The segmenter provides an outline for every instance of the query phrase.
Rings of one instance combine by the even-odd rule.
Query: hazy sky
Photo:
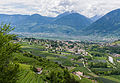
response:
[[[120,8],[120,0],[0,0],[0,13],[3,14],[32,14],[36,13],[46,16],[55,16],[66,11],[71,11],[73,10],[86,16],[91,17],[95,15],[101,15],[105,14],[114,9]]]

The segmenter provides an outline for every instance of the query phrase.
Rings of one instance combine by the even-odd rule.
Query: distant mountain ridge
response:
[[[88,18],[84,16],[77,13],[70,13],[72,14],[68,14],[64,16],[63,16],[60,18],[57,19],[52,23],[60,25],[65,25],[70,26],[76,28],[76,30],[79,30],[85,27],[86,27],[92,23],[92,21]]]
[[[78,34],[79,31],[77,33],[77,30],[80,30],[85,27],[86,27],[92,23],[92,21],[88,18],[84,16],[77,13],[71,12],[66,12],[62,14],[61,14],[56,17],[52,17],[42,16],[38,14],[28,15],[10,15],[0,14],[0,22],[7,23],[11,23],[11,25],[16,27],[14,31],[17,32],[29,32],[36,33],[34,32],[41,33],[56,33],[71,34]]]
[[[101,15],[96,15],[90,18],[93,22],[94,22],[98,20],[103,16]]]
[[[108,13],[95,22],[93,23],[82,31],[87,31],[87,34],[85,35],[92,35],[90,34],[96,35],[100,35],[104,36],[109,35],[117,35],[115,36],[119,35],[120,37],[120,9],[116,9],[118,10],[114,10]]]
[[[21,32],[38,33],[49,33],[60,34],[71,35],[75,35],[90,36],[88,35],[97,36],[120,36],[120,9],[115,9],[117,10],[114,10],[101,17],[102,16],[95,16],[92,18],[88,18],[78,13],[74,12],[66,12],[61,14],[56,17],[52,17],[42,16],[38,14],[28,15],[12,15],[0,14],[0,22],[7,23],[11,23],[12,26],[16,27],[14,31],[17,32]]]

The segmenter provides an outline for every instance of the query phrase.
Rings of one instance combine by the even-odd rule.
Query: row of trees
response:
[[[87,65],[91,68],[107,68],[107,63],[101,62],[97,62],[93,63],[95,62],[91,62]]]
[[[118,69],[106,70],[101,70],[103,69],[100,70],[92,69],[93,72],[98,75],[120,75],[120,70]]]

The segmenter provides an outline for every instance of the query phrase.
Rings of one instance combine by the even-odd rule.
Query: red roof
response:
[[[36,68],[38,73],[39,72],[43,69],[41,68]]]

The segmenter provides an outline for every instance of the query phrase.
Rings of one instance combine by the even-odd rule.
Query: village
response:
[[[111,73],[115,67],[116,70],[116,63],[119,62],[120,59],[119,59],[115,57],[120,57],[120,55],[116,53],[108,53],[93,52],[95,48],[96,49],[103,48],[109,46],[113,47],[115,46],[110,44],[96,43],[92,43],[76,41],[70,40],[71,41],[57,40],[40,39],[30,38],[26,38],[22,39],[21,38],[17,39],[17,42],[25,43],[30,46],[39,46],[43,48],[39,49],[38,50],[44,54],[40,55],[39,55],[40,56],[44,57],[48,59],[58,63],[69,69],[69,71],[73,71],[70,73],[72,73],[77,76],[78,76],[80,80],[83,78],[92,79],[90,80],[96,81],[91,78],[95,77],[99,77],[100,73],[99,75],[100,72],[104,74],[107,71],[101,71],[103,67],[105,70],[109,70]],[[41,74],[43,70],[41,70],[43,69],[38,67],[37,69],[36,67],[37,73],[37,74]],[[31,53],[38,56],[34,51],[28,51]],[[38,49],[36,48],[35,48],[36,50]],[[99,71],[96,70],[99,69]],[[51,55],[52,53],[52,57]],[[87,74],[86,72],[87,70]],[[97,63],[94,63],[95,62]]]

